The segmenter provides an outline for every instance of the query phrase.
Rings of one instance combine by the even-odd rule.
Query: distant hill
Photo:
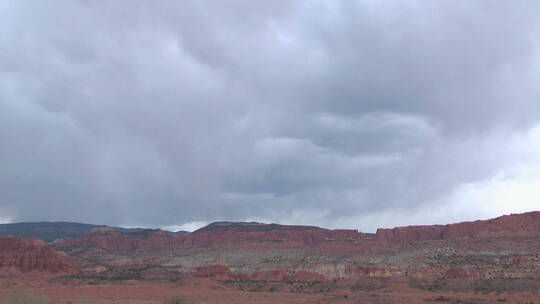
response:
[[[277,230],[326,230],[320,227],[312,226],[290,225],[273,224],[275,223],[270,224],[254,222],[215,222],[210,224],[195,231],[194,233],[205,232],[216,232],[228,230],[231,230],[243,232],[248,232],[255,231],[259,232]]]
[[[18,237],[25,238],[32,237],[37,238],[49,243],[59,240],[78,237],[94,228],[102,226],[102,225],[68,222],[22,222],[20,223],[0,224],[0,237],[11,235]],[[148,233],[152,229],[138,228],[111,227],[115,230],[121,233],[135,235]],[[189,233],[186,231],[177,231],[179,232],[163,231],[171,235],[179,235]]]
[[[63,239],[77,237],[89,231],[93,228],[98,227],[98,225],[78,223],[68,222],[21,222],[23,223],[0,224],[0,237],[10,235],[27,238],[32,237],[40,239],[46,242],[52,242],[58,239]]]

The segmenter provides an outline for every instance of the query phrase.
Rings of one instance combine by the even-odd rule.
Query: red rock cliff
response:
[[[138,238],[122,234],[108,227],[98,227],[85,234],[80,237],[66,240],[55,245],[59,247],[99,247],[110,250],[119,251],[130,251],[142,249],[150,250],[168,248],[174,247],[175,242],[175,238],[162,232],[156,232],[146,238]]]
[[[63,255],[49,248],[46,243],[38,239],[30,238],[17,238],[8,236],[0,239],[0,268],[8,267],[9,268],[15,268],[23,272],[34,271],[54,273],[63,272],[76,272],[72,266],[66,261]]]
[[[477,237],[481,238],[496,237],[517,237],[540,236],[540,211],[508,215],[488,220],[443,225],[398,227],[390,229],[378,229],[376,235],[378,240],[395,243],[429,240],[434,240],[453,239],[467,237]]]
[[[257,231],[244,231],[230,230],[208,231],[198,232],[185,235],[171,236],[164,233],[155,233],[147,238],[138,238],[129,236],[110,229],[99,227],[80,237],[63,241],[56,245],[60,247],[99,247],[110,250],[130,251],[137,250],[142,250],[165,249],[187,247],[207,247],[219,244],[238,243],[242,243],[250,245],[267,242],[280,243],[287,245],[289,247],[295,247],[314,246],[328,240],[360,237],[362,235],[356,230],[326,230],[322,229],[314,230],[283,230]]]

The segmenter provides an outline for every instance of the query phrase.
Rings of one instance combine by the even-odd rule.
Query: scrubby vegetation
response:
[[[31,292],[26,292],[24,293],[14,293],[6,297],[2,303],[3,304],[55,304],[55,302],[50,300],[45,297],[38,296]],[[193,304],[193,302],[182,296],[173,296],[163,301],[163,304]],[[66,303],[70,304],[92,304],[93,302],[82,299],[68,302]]]
[[[3,303],[6,304],[51,304],[55,303],[51,301],[46,298],[37,296],[30,292],[26,292],[28,293],[15,293],[11,295],[10,295],[5,299]]]
[[[55,302],[48,299],[46,297],[38,296],[31,292],[26,292],[24,293],[14,293],[6,297],[2,303],[3,304],[54,304]],[[81,299],[82,300],[77,300],[67,303],[72,304],[92,304],[93,302]]]
[[[194,303],[190,301],[184,297],[180,296],[174,296],[164,301],[163,304],[191,304]]]

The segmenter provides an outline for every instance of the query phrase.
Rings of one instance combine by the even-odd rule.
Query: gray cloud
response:
[[[0,5],[0,144],[0,210],[17,220],[69,220],[114,224],[166,226],[195,221],[263,219],[279,222],[298,222],[336,227],[342,222],[393,209],[406,210],[430,208],[462,184],[483,180],[524,157],[507,143],[540,120],[538,77],[539,68],[538,43],[540,6],[535,2],[444,1],[417,3],[399,0],[386,3],[318,1],[226,1],[97,2],[89,1],[59,1],[52,3],[9,1]],[[372,229],[359,222],[356,227]]]

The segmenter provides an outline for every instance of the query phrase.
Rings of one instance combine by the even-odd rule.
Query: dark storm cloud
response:
[[[343,2],[327,1],[163,1],[156,3],[139,1],[113,2],[75,1],[39,2],[9,1],[0,5],[0,186],[0,211],[14,220],[71,220],[115,224],[148,225],[178,225],[192,221],[264,219],[280,222],[294,221],[340,227],[340,221],[393,209],[416,210],[442,200],[461,184],[486,179],[521,156],[506,145],[511,138],[533,126],[540,118],[537,83],[539,68],[538,43],[540,6],[535,2],[443,1]]]

